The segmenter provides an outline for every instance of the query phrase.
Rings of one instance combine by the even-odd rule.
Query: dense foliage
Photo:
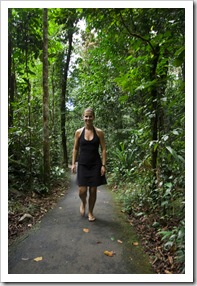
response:
[[[185,67],[185,41],[184,26],[185,18],[184,9],[98,9],[48,9],[48,77],[49,99],[49,134],[50,154],[50,181],[56,180],[66,172],[71,159],[74,131],[82,125],[81,116],[84,107],[91,106],[96,110],[96,125],[104,130],[107,144],[107,157],[108,181],[123,202],[125,211],[130,215],[136,217],[153,217],[151,224],[164,243],[163,247],[170,251],[179,265],[178,272],[184,272],[184,203],[185,175],[184,162],[185,150],[184,139],[185,113],[184,109],[185,101],[184,87]],[[46,172],[43,157],[43,93],[42,85],[43,53],[43,9],[9,9],[9,48],[8,52],[9,66],[9,190],[11,195],[15,189],[26,193],[30,190],[42,194],[51,190],[46,183]],[[80,29],[84,24],[86,29]]]

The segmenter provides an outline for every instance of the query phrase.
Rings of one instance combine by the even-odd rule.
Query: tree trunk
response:
[[[66,119],[66,96],[67,82],[69,66],[72,48],[73,28],[72,30],[73,24],[73,22],[68,32],[68,38],[69,44],[67,53],[67,57],[64,68],[64,71],[62,83],[61,105],[61,135],[62,139],[63,157],[63,163],[67,168],[68,166],[68,162],[67,143],[67,139],[65,127]]]
[[[30,22],[26,21],[25,32],[25,65],[26,77],[25,81],[27,86],[28,104],[27,103],[28,109],[28,117],[27,121],[28,123],[29,141],[29,145],[30,149],[28,158],[29,164],[28,163],[29,171],[29,178],[28,180],[29,186],[30,191],[32,187],[32,140],[31,115],[31,84],[29,78],[28,64],[29,48],[29,23]]]
[[[156,142],[158,139],[158,95],[157,88],[158,87],[154,86],[151,92],[152,102],[152,114],[153,116],[151,122],[152,140],[154,142]],[[152,81],[156,79],[156,70],[159,57],[159,47],[156,47],[154,57],[152,61],[152,67],[150,75],[150,78]],[[152,151],[152,161],[151,159],[153,174],[154,172],[154,177],[156,177],[157,163],[157,159],[158,153],[157,148],[153,148]]]
[[[15,77],[12,68],[12,9],[10,8],[9,7],[8,12],[9,25],[8,34],[8,99],[9,105],[8,103],[9,108],[8,113],[8,123],[9,127],[12,127],[13,125],[13,109],[12,104],[14,100],[14,93],[15,81]]]
[[[55,130],[55,88],[54,73],[54,66],[53,64],[51,77],[52,93],[52,111],[51,115],[52,129],[54,133]]]
[[[50,184],[50,152],[49,131],[49,101],[48,80],[48,12],[47,8],[44,8],[43,11],[43,145],[44,165],[44,183],[48,188]]]

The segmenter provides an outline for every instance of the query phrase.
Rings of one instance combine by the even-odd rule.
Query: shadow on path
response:
[[[95,222],[89,222],[87,216],[81,217],[79,213],[79,208],[80,202],[74,175],[72,175],[70,187],[67,194],[59,201],[55,208],[47,213],[40,223],[36,224],[34,228],[10,247],[9,252],[9,274],[154,274],[146,256],[143,252],[140,246],[133,246],[131,242],[137,239],[134,232],[126,221],[125,215],[121,212],[119,207],[106,187],[100,186],[98,190],[97,200],[94,213],[96,220]],[[114,257],[109,257],[104,254],[104,250],[115,251]],[[36,262],[33,260],[37,257],[42,257],[42,261]],[[83,228],[88,228],[90,232],[84,233]],[[123,243],[118,243],[120,239]]]

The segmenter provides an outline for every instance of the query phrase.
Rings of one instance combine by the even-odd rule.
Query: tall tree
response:
[[[60,37],[60,41],[63,42],[66,48],[62,55],[62,66],[61,77],[62,81],[61,86],[61,102],[60,106],[61,110],[61,136],[63,155],[63,163],[67,168],[68,164],[68,157],[67,144],[66,121],[66,103],[68,99],[68,76],[69,68],[71,57],[73,46],[73,37],[74,33],[76,33],[78,29],[77,26],[77,22],[79,21],[80,17],[80,12],[75,9],[57,9],[56,12],[56,21],[60,26],[61,24],[63,29]]]
[[[67,113],[66,104],[68,101],[69,96],[68,95],[68,79],[70,71],[71,58],[74,42],[74,34],[78,32],[77,24],[80,18],[81,18],[80,9],[56,9],[53,12],[53,16],[56,22],[61,28],[59,32],[59,40],[62,44],[65,50],[61,54],[61,62],[59,70],[61,71],[60,75],[61,81],[61,96],[60,100],[61,120],[61,139],[63,155],[63,163],[66,168],[68,165],[68,158],[67,139],[68,139],[66,127],[67,119],[66,117]]]
[[[50,152],[49,131],[49,101],[48,80],[48,9],[44,7],[43,12],[43,145],[44,165],[44,182],[46,186],[49,186],[50,182]]]
[[[65,127],[66,119],[66,107],[65,109],[66,104],[66,100],[67,84],[68,76],[69,66],[71,55],[72,50],[73,32],[73,28],[74,22],[73,24],[72,18],[69,22],[68,35],[68,46],[66,60],[64,64],[63,71],[62,84],[61,103],[61,134],[62,138],[63,156],[63,162],[67,167],[68,165],[68,157],[67,150],[66,131]]]
[[[12,54],[13,50],[12,37],[12,24],[13,26],[12,19],[12,8],[8,9],[8,24],[9,28],[8,33],[9,33],[8,38],[8,90],[9,108],[9,118],[8,116],[9,127],[13,126],[13,109],[12,105],[14,100],[14,87],[15,77],[12,68]]]

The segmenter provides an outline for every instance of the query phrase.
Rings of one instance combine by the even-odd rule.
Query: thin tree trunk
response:
[[[151,92],[152,102],[152,112],[153,116],[151,122],[152,137],[152,141],[155,142],[158,140],[158,94],[156,86],[155,88],[154,86]],[[152,81],[156,79],[156,70],[158,62],[159,56],[159,47],[156,47],[154,57],[152,63],[152,67],[150,75],[150,78]],[[157,163],[157,159],[158,153],[157,148],[153,148],[152,151],[152,160],[151,160],[154,177],[156,177]]]
[[[48,188],[50,184],[50,157],[49,126],[49,101],[48,80],[48,12],[47,8],[44,8],[43,11],[43,145],[44,165],[44,183]]]
[[[52,129],[54,133],[55,129],[55,88],[54,73],[54,65],[52,68],[51,80],[52,88],[52,111],[51,116],[52,116],[51,120],[52,124]]]
[[[68,36],[69,44],[67,54],[67,58],[65,63],[64,72],[62,83],[61,105],[61,133],[62,139],[63,157],[63,163],[64,163],[67,168],[68,166],[68,162],[67,143],[67,139],[65,127],[66,119],[66,107],[65,109],[66,101],[66,96],[67,82],[69,66],[72,48],[72,42],[73,34],[72,29],[73,23],[72,26],[71,25],[70,30]]]
[[[28,118],[27,123],[28,121],[29,140],[29,146],[30,148],[28,162],[29,160],[28,168],[29,166],[29,180],[28,178],[29,186],[30,191],[32,187],[32,138],[31,119],[31,86],[29,78],[28,65],[28,57],[29,47],[28,43],[29,37],[29,23],[27,20],[26,24],[25,35],[25,61],[26,79],[27,88],[28,98]]]
[[[12,127],[13,125],[13,109],[12,104],[14,100],[14,93],[15,81],[15,77],[12,68],[12,29],[12,10],[10,7],[8,10],[8,16],[10,24],[9,23],[8,38],[8,99],[9,103],[8,118],[8,123],[9,127]]]

